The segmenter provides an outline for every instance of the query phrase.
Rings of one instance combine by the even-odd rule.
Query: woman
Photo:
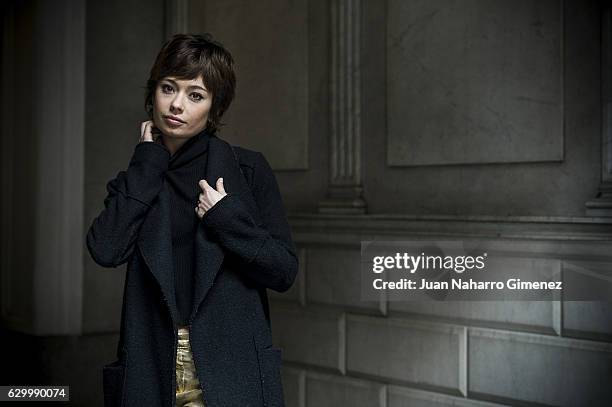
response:
[[[115,267],[128,262],[124,292],[117,360],[103,368],[105,405],[144,406],[284,406],[280,375],[281,349],[272,346],[266,288],[282,292],[291,287],[297,272],[298,262],[275,176],[262,153],[231,146],[216,136],[221,118],[233,99],[235,84],[232,56],[224,47],[207,35],[176,35],[162,47],[151,70],[144,103],[151,120],[141,124],[141,136],[128,167],[107,184],[108,194],[104,201],[104,208],[90,226],[86,240],[91,257],[102,266]]]

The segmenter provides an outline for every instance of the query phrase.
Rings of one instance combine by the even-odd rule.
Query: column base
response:
[[[612,185],[606,183],[601,185],[598,193],[596,197],[592,200],[585,203],[586,209],[586,215],[596,217],[612,217]]]
[[[318,213],[337,214],[367,214],[367,205],[362,196],[362,188],[357,186],[334,186],[336,187],[331,187],[327,198],[318,204]]]
[[[366,214],[367,212],[366,204],[364,200],[360,198],[351,200],[345,199],[328,199],[319,203],[318,208],[318,213],[346,214]]]

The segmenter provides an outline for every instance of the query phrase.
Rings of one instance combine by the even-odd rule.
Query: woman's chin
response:
[[[172,138],[188,138],[190,134],[186,134],[182,129],[178,128],[174,129],[175,128],[163,128],[159,130],[162,132],[165,137]]]

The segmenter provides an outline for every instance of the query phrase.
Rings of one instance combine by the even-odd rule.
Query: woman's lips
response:
[[[172,117],[164,116],[164,121],[170,126],[174,127],[178,127],[186,123],[170,118]]]

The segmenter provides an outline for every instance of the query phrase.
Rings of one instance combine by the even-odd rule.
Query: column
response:
[[[331,19],[330,24],[332,45],[330,86],[331,94],[331,138],[329,154],[330,162],[329,184],[326,199],[319,203],[319,213],[345,213],[354,214],[366,213],[366,203],[362,196],[361,153],[361,64],[360,57],[361,5],[360,0],[333,0],[331,4]]]

